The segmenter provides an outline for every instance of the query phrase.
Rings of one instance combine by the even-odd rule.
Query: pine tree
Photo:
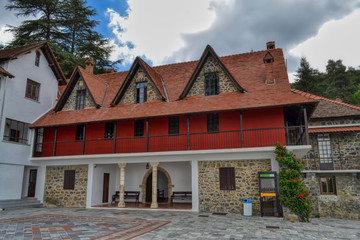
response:
[[[6,8],[17,12],[17,16],[32,16],[37,19],[24,21],[20,26],[16,27],[12,26],[10,31],[15,32],[15,38],[10,44],[10,46],[19,46],[34,42],[45,41],[49,42],[64,72],[65,76],[69,77],[76,65],[84,66],[85,58],[92,58],[96,61],[94,72],[99,73],[105,72],[105,67],[110,66],[119,62],[112,63],[108,59],[112,49],[109,45],[107,39],[97,32],[93,30],[98,24],[96,20],[91,20],[96,14],[95,10],[89,6],[86,6],[86,0],[10,0],[10,4]]]
[[[295,83],[292,84],[292,88],[293,88],[306,92],[316,94],[319,92],[317,85],[320,73],[315,69],[311,68],[309,63],[306,58],[301,58],[300,62],[300,66],[296,72],[296,76]]]

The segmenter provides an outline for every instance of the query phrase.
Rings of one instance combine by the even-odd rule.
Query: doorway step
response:
[[[34,198],[30,198],[26,197],[28,198],[17,199],[9,200],[0,200],[0,210],[18,209],[27,208],[36,208],[43,207],[43,205],[38,199]]]

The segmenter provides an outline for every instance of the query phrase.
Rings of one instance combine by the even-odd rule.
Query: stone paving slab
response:
[[[262,217],[245,217],[237,214],[215,215],[208,213],[199,213],[180,211],[160,211],[117,209],[87,209],[65,208],[42,208],[38,209],[26,209],[12,210],[0,212],[0,239],[139,239],[143,240],[154,239],[225,239],[229,240],[246,239],[360,239],[360,221],[320,218],[312,219],[312,223],[294,223],[284,221],[280,218]],[[76,237],[68,234],[70,231],[61,230],[69,226],[72,231],[78,231]],[[108,235],[112,233],[120,233],[125,229],[131,229],[123,235]],[[157,225],[146,228],[131,228],[135,226],[148,226],[152,224]],[[16,224],[12,223],[7,219],[26,219],[24,220],[17,220]],[[34,225],[30,229],[28,223],[33,221]],[[51,216],[58,221],[46,220]]]

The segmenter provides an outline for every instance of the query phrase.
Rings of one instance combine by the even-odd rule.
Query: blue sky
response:
[[[299,65],[300,57],[306,57],[313,67],[323,71],[329,59],[342,59],[345,65],[358,68],[360,63],[355,52],[360,52],[360,0],[323,0],[319,1],[307,0],[292,1],[288,0],[151,0],[87,0],[88,4],[94,8],[98,14],[95,18],[101,23],[95,29],[109,39],[114,49],[111,55],[111,60],[123,59],[124,63],[119,70],[128,70],[136,56],[140,56],[151,65],[159,65],[183,61],[198,60],[207,44],[211,45],[220,57],[222,56],[260,50],[264,50],[266,42],[275,40],[277,48],[282,48],[288,64],[289,79],[293,81],[295,72]],[[7,24],[14,25],[19,25],[23,19],[15,18],[14,13],[3,9],[8,0],[0,0],[0,43],[5,44],[13,37],[8,33],[4,32]]]

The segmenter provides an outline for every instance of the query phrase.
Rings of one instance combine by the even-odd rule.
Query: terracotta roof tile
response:
[[[319,118],[338,117],[353,116],[360,115],[360,107],[330,99],[323,97],[318,96],[295,89],[291,89],[291,91],[295,93],[305,97],[309,99],[319,100],[320,101],[314,112],[312,116],[312,118]]]
[[[220,57],[221,61],[241,87],[247,90],[247,93],[236,92],[228,93],[224,93],[214,96],[199,96],[187,97],[181,100],[177,100],[191,77],[199,61],[187,62],[154,67],[152,68],[156,73],[162,77],[169,98],[168,102],[159,100],[146,102],[141,104],[127,103],[129,104],[121,104],[111,107],[110,104],[123,84],[129,73],[128,71],[98,75],[96,77],[96,82],[104,81],[102,85],[109,84],[109,89],[106,96],[104,106],[99,109],[88,109],[72,111],[61,111],[57,112],[51,111],[38,120],[32,127],[60,125],[111,120],[131,119],[162,116],[165,115],[177,115],[200,112],[224,111],[233,110],[274,107],[301,104],[316,104],[318,100],[305,97],[291,91],[286,71],[283,54],[281,49],[268,50],[224,57]],[[269,50],[276,61],[274,61],[273,73],[277,83],[273,85],[265,85],[266,72],[263,60],[264,56]],[[103,91],[96,91],[103,98]],[[84,78],[90,78],[89,74],[84,74]]]
[[[12,48],[8,49],[0,50],[0,60],[4,60],[7,59],[12,58],[20,54],[28,51],[32,49],[43,45],[47,43],[45,42],[39,42],[41,43],[36,43],[23,46]]]
[[[317,128],[313,128],[309,129],[309,133],[323,133],[340,132],[349,132],[360,131],[360,127],[356,127],[357,126],[353,127],[339,127]]]
[[[92,74],[91,74],[81,67],[79,65],[78,68],[90,92],[90,93],[93,97],[93,98],[97,105],[101,106],[104,98],[105,97],[105,93],[107,86],[107,85],[103,80]]]

